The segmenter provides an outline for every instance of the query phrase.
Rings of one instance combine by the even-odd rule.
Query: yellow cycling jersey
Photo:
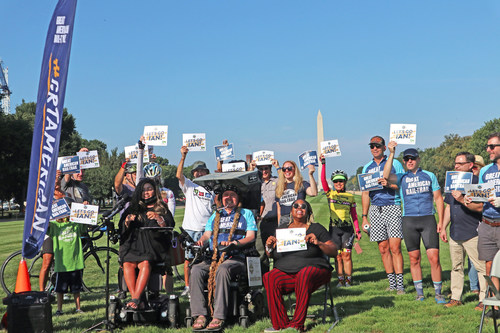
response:
[[[332,223],[337,226],[341,226],[352,225],[353,223],[351,215],[351,208],[356,206],[354,195],[350,193],[344,192],[340,193],[333,190],[331,190],[326,193],[330,209],[330,215]]]

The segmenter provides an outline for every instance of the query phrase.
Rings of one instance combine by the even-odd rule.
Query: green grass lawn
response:
[[[407,294],[399,296],[385,291],[388,284],[376,243],[370,243],[367,236],[364,232],[360,244],[364,252],[358,255],[353,251],[354,272],[353,277],[354,287],[341,289],[333,288],[335,305],[342,320],[332,332],[472,332],[478,330],[481,313],[473,310],[477,302],[477,296],[469,292],[467,280],[465,287],[466,291],[463,296],[464,306],[448,309],[435,303],[429,265],[424,250],[422,261],[425,297],[425,302],[415,302],[415,291],[411,278],[407,253],[403,243],[403,254],[405,262],[404,277]],[[53,317],[54,330],[60,332],[80,332],[105,318],[104,294],[82,293],[82,308],[86,314],[79,315],[73,314],[74,306],[73,301],[66,301],[63,308],[66,314],[60,317]],[[2,236],[0,244],[0,263],[10,254],[21,248],[21,243],[23,224],[21,220],[13,222],[0,222],[0,232]],[[326,226],[330,217],[325,196],[310,198],[316,221]],[[441,251],[440,256],[443,269],[443,290],[445,295],[449,294],[450,260],[448,245],[441,242]],[[123,332],[191,332],[191,329],[166,330],[162,327],[150,326],[127,326]],[[226,329],[226,332],[261,332],[272,324],[268,318],[255,323],[248,329],[243,329],[237,326]],[[326,332],[333,322],[331,316],[324,325],[319,321],[308,320],[306,324],[309,332]],[[179,207],[176,211],[176,225],[181,226],[184,209]],[[486,319],[484,332],[493,332],[492,320]],[[309,313],[319,314],[322,309],[318,305],[309,308]],[[189,305],[186,299],[181,299],[181,317],[184,318],[183,309]],[[184,285],[176,281],[175,290],[179,295]],[[313,296],[316,302],[322,297],[323,291],[317,291]],[[358,214],[361,215],[361,198],[357,196]],[[5,313],[6,307],[3,303],[0,307],[1,314]],[[104,237],[99,241],[99,245],[105,245]],[[332,286],[337,282],[332,278]],[[53,313],[57,310],[54,303]],[[180,273],[183,267],[178,266]]]

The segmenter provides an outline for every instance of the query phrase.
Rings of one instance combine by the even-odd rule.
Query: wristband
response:
[[[362,214],[362,217],[367,217],[369,215],[365,214]]]
[[[127,162],[123,162],[122,166],[120,167],[124,169],[127,164]]]

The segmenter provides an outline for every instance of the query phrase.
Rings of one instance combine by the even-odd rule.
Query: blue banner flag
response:
[[[42,245],[50,217],[53,197],[61,128],[65,92],[69,62],[74,21],[77,0],[59,0],[54,11],[48,30],[42,64],[36,107],[36,112],[32,145],[24,229],[22,253],[23,257],[31,259],[37,254]]]

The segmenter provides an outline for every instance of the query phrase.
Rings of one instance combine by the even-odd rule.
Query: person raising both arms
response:
[[[291,205],[295,200],[300,199],[305,200],[306,194],[315,197],[318,193],[317,185],[313,175],[315,171],[315,167],[312,165],[308,165],[309,175],[309,181],[311,182],[304,181],[300,172],[297,167],[296,163],[292,161],[285,161],[282,166],[282,168],[278,168],[278,183],[276,189],[276,200],[278,203],[277,207],[279,226],[287,226],[290,220]]]
[[[442,270],[439,257],[439,238],[438,234],[442,230],[444,213],[444,202],[436,176],[432,173],[420,168],[420,158],[417,150],[413,148],[406,149],[403,153],[403,158],[408,171],[403,174],[391,175],[391,171],[397,143],[391,140],[388,145],[390,154],[384,167],[383,178],[390,183],[396,182],[400,190],[403,207],[403,235],[410,259],[410,270],[417,293],[416,301],[424,301],[424,296],[422,282],[420,239],[424,244],[431,269],[431,275],[435,290],[435,301],[439,304],[446,304],[445,299],[441,292],[442,288],[441,274]],[[434,201],[438,214],[438,222],[437,227],[434,212]]]
[[[351,255],[354,238],[361,239],[361,232],[359,226],[356,209],[356,205],[353,194],[345,192],[345,186],[348,179],[347,174],[341,170],[335,170],[332,174],[331,179],[333,183],[334,189],[330,189],[326,179],[326,168],[325,159],[322,153],[320,159],[323,166],[321,174],[321,180],[323,189],[327,197],[330,211],[330,220],[329,231],[333,241],[338,249],[338,253],[336,257],[335,263],[339,281],[337,287],[350,287],[352,284],[352,274],[353,268]]]

